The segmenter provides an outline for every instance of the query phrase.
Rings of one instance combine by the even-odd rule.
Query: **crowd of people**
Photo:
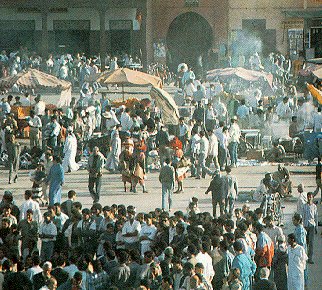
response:
[[[292,68],[280,57],[271,59],[275,98],[269,100],[263,96],[261,81],[248,86],[235,80],[223,83],[217,80],[208,84],[197,78],[191,68],[180,66],[176,83],[181,90],[180,102],[191,114],[180,117],[178,127],[172,128],[163,123],[162,108],[158,108],[146,100],[129,105],[114,106],[104,93],[100,99],[95,84],[90,86],[87,79],[98,73],[98,60],[66,55],[58,58],[51,56],[45,61],[23,50],[8,57],[5,52],[1,52],[2,74],[14,74],[26,67],[41,68],[61,78],[79,82],[81,90],[79,99],[73,98],[68,107],[49,110],[40,94],[34,99],[27,93],[23,96],[17,95],[14,103],[12,95],[2,97],[1,104],[1,157],[6,155],[9,168],[9,184],[19,181],[18,171],[22,156],[29,156],[31,164],[35,169],[30,174],[31,190],[25,190],[25,201],[19,209],[15,204],[11,192],[6,191],[0,204],[1,220],[0,236],[2,243],[0,250],[2,289],[40,289],[199,289],[234,289],[238,290],[259,289],[301,290],[310,282],[306,263],[313,263],[313,242],[318,223],[317,208],[312,200],[321,188],[321,161],[317,167],[317,190],[305,194],[303,186],[298,187],[301,202],[293,219],[295,230],[286,237],[267,208],[267,196],[272,193],[288,193],[291,187],[284,170],[280,170],[286,191],[280,191],[281,185],[270,174],[266,174],[257,191],[262,204],[253,211],[246,205],[242,208],[234,208],[238,192],[238,182],[231,169],[240,166],[240,146],[243,141],[242,129],[258,129],[262,136],[273,136],[272,123],[279,122],[289,127],[289,138],[302,144],[305,130],[321,132],[322,120],[321,108],[307,91],[300,98],[295,85],[288,84]],[[124,189],[136,193],[139,185],[144,193],[149,193],[145,181],[151,168],[160,169],[159,180],[162,186],[162,206],[148,213],[137,213],[133,205],[101,205],[101,187],[106,168],[110,173],[120,174]],[[173,208],[172,195],[184,192],[184,181],[189,173],[191,178],[202,179],[208,174],[213,177],[205,194],[212,193],[213,213],[199,211],[198,198],[191,199],[186,212],[177,211],[172,215]],[[79,170],[79,159],[85,159],[88,173],[88,189],[94,205],[90,208],[83,208],[74,190],[68,191],[68,200],[62,201],[62,190],[70,172]],[[33,108],[26,120],[31,148],[22,147],[17,140],[25,131],[11,110],[13,106],[19,107],[26,103]],[[265,157],[271,162],[282,162],[286,155],[285,150],[279,139],[274,140]],[[260,58],[254,55],[251,69],[262,70]],[[111,58],[110,69],[116,69],[118,65],[116,58]],[[288,73],[279,75],[277,67],[284,67]],[[124,55],[124,65],[132,61]],[[104,144],[99,143],[98,135],[102,136]],[[217,204],[221,213],[217,216]]]
[[[161,289],[196,289],[200,290],[219,289],[234,289],[238,290],[257,289],[303,289],[311,281],[306,262],[313,264],[313,241],[317,225],[317,208],[313,201],[313,192],[304,193],[302,184],[299,193],[298,211],[293,217],[294,230],[286,237],[281,227],[275,225],[273,218],[269,215],[264,216],[262,208],[256,208],[253,212],[246,203],[242,208],[233,208],[229,202],[222,208],[219,186],[210,186],[206,193],[211,192],[220,205],[220,216],[200,211],[197,197],[192,198],[186,212],[176,211],[172,217],[168,211],[158,208],[149,212],[136,212],[136,208],[122,204],[104,205],[95,202],[91,208],[83,208],[74,190],[69,191],[67,200],[50,205],[42,214],[38,202],[32,199],[33,193],[29,190],[25,190],[25,200],[19,209],[16,205],[11,192],[6,191],[0,204],[1,218],[0,236],[2,243],[0,250],[1,263],[0,282],[1,289]]]

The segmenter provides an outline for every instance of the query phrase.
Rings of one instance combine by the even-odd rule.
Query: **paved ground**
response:
[[[136,194],[127,192],[123,192],[123,188],[119,175],[115,174],[111,175],[106,172],[103,177],[101,202],[103,205],[115,203],[118,204],[122,203],[126,205],[132,204],[136,206],[139,211],[148,211],[161,206],[161,187],[159,182],[157,173],[150,173],[146,182],[149,193],[143,193],[139,187]],[[185,190],[183,194],[174,195],[174,210],[185,210],[191,197],[196,195],[199,199],[199,205],[202,211],[211,211],[211,203],[210,196],[205,195],[204,193],[210,181],[210,176],[203,180],[198,180],[188,177],[184,182]],[[277,168],[272,166],[253,166],[251,167],[241,167],[233,169],[233,173],[238,177],[240,191],[249,191],[256,188],[264,174],[268,171],[273,172]],[[87,189],[87,172],[81,169],[80,171],[66,175],[66,182],[63,189],[63,199],[65,199],[67,191],[71,189],[76,189],[78,196],[78,200],[83,203],[85,208],[91,206],[92,202]],[[23,191],[31,187],[27,171],[22,171],[16,184],[8,185],[7,172],[2,169],[0,171],[0,191],[8,190],[12,190],[17,204],[20,205],[23,200]],[[319,233],[316,237],[315,244],[315,265],[309,265],[311,284],[310,290],[321,289],[322,279],[320,272],[319,265],[322,261],[322,256],[321,252],[322,246],[322,238],[320,235],[321,229],[319,229]],[[315,182],[313,173],[315,168],[311,166],[291,166],[288,167],[292,174],[293,185],[303,182],[306,186],[307,191],[315,189]],[[296,202],[292,201],[285,202],[284,219],[285,225],[284,230],[286,234],[290,233],[293,229],[291,222],[291,217],[296,209]],[[255,209],[259,205],[249,200],[250,208]],[[243,202],[238,201],[236,206],[242,206]]]

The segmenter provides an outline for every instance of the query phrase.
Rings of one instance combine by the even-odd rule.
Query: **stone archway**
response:
[[[197,69],[200,64],[200,57],[202,57],[204,62],[207,54],[213,43],[213,32],[211,27],[205,18],[199,14],[194,12],[186,12],[188,13],[181,14],[174,19],[170,25],[167,35],[168,61],[168,65],[172,70],[176,70],[178,64],[184,62]]]

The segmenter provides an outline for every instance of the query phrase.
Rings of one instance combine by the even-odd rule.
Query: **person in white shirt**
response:
[[[274,249],[276,250],[278,246],[278,238],[284,236],[282,228],[274,224],[273,218],[271,215],[267,215],[269,216],[264,217],[263,221],[265,224],[264,231],[271,239],[274,244]]]
[[[45,112],[46,106],[45,102],[41,100],[41,96],[38,94],[35,99],[36,105],[35,103],[34,109],[35,115],[40,116],[40,117],[45,115]]]
[[[307,204],[307,194],[308,193],[304,192],[304,186],[302,183],[298,185],[297,189],[299,194],[298,198],[297,207],[297,212],[303,216],[303,213],[305,204]]]
[[[138,243],[139,241],[139,234],[141,230],[141,226],[140,222],[135,220],[135,211],[134,207],[128,207],[127,212],[128,216],[128,220],[124,223],[122,230],[122,234],[124,239],[126,249],[138,249],[139,245]]]
[[[219,145],[217,136],[214,134],[213,130],[208,130],[208,134],[209,146],[208,155],[206,161],[206,167],[209,167],[212,162],[214,162],[214,165],[216,169],[219,169],[218,156],[218,147]]]
[[[126,131],[124,132],[130,131],[133,125],[133,121],[130,115],[130,109],[128,108],[126,108],[124,112],[121,115],[120,121],[122,126],[122,131]]]
[[[217,111],[215,110],[210,102],[208,102],[206,111],[206,115],[205,126],[207,131],[212,130],[213,130],[216,124]]]
[[[42,261],[46,261],[50,260],[53,254],[54,248],[54,243],[56,239],[57,233],[57,229],[56,225],[52,222],[52,218],[50,213],[45,211],[44,216],[44,221],[39,230],[39,236],[42,242],[41,245],[41,259]]]
[[[20,220],[22,220],[26,218],[27,216],[27,210],[30,209],[33,211],[33,217],[35,221],[39,224],[41,224],[42,220],[42,215],[40,210],[39,203],[33,200],[32,199],[32,191],[30,190],[26,190],[25,193],[25,199],[26,201],[22,203],[20,210]]]
[[[207,282],[211,283],[215,273],[214,270],[212,263],[212,259],[208,253],[210,250],[210,245],[205,242],[203,242],[202,245],[201,250],[196,256],[196,260],[198,263],[202,263],[204,267],[204,276],[207,281]]]
[[[285,120],[290,118],[292,113],[289,102],[289,98],[288,97],[284,97],[282,102],[279,103],[276,108],[276,113],[280,120]]]
[[[198,157],[198,161],[197,174],[196,179],[205,178],[206,174],[212,175],[213,172],[208,168],[206,166],[206,159],[208,155],[209,149],[209,142],[206,136],[205,135],[204,131],[200,131],[199,134],[200,138],[198,142],[200,146],[199,154]]]
[[[206,99],[208,99],[208,101],[210,100],[214,100],[213,99],[215,95],[215,89],[214,84],[210,84],[209,88],[206,89]]]
[[[38,255],[34,255],[33,254],[32,259],[33,266],[26,271],[26,274],[30,281],[33,281],[33,276],[37,274],[42,272],[44,270],[39,266],[41,261],[40,262],[40,257]]]
[[[192,132],[192,137],[190,141],[190,152],[191,170],[191,177],[196,177],[196,164],[195,164],[199,154],[200,146],[199,142],[200,138],[200,137],[195,129],[193,129]]]
[[[112,107],[108,105],[107,107],[106,105],[106,110],[103,114],[103,117],[106,119],[105,124],[105,125],[107,132],[111,132],[115,127],[116,125],[120,124],[119,120],[117,118],[115,112],[110,108]]]
[[[239,140],[241,136],[241,131],[238,124],[237,123],[237,117],[235,116],[231,119],[232,123],[229,130],[230,140],[230,148],[231,164],[233,167],[237,167],[238,155],[238,146],[240,142]]]
[[[185,90],[186,97],[193,97],[194,93],[195,92],[197,91],[194,85],[192,80],[190,80],[184,87],[184,92]]]
[[[42,123],[40,117],[37,116],[33,110],[30,111],[30,116],[28,120],[28,122],[30,129],[30,136],[29,134],[30,142],[30,147],[31,149],[35,147],[41,148],[40,147],[40,134],[42,126]]]
[[[228,144],[229,136],[228,127],[224,126],[224,122],[220,123],[220,127],[217,129],[216,129],[215,133],[218,139],[219,144],[218,159],[220,165],[220,169],[223,170],[224,170],[226,165],[227,165],[227,160]]]
[[[141,246],[141,256],[144,257],[144,253],[147,251],[151,251],[151,246],[154,240],[157,230],[157,228],[153,225],[152,221],[152,217],[150,214],[146,214],[145,216],[144,214],[144,219],[146,223],[146,224],[142,226],[139,236],[139,238]]]
[[[240,120],[241,124],[241,128],[248,128],[248,123],[250,111],[249,107],[245,105],[245,99],[243,99],[241,100],[241,104],[237,109],[237,110],[236,114]]]
[[[227,115],[227,112],[228,114],[226,105],[222,102],[221,101],[219,97],[217,102],[215,101],[213,105],[214,105],[214,110],[218,111],[217,112],[218,117],[219,121],[224,121],[225,123]]]
[[[296,239],[294,233],[288,235],[288,242],[289,246],[287,251],[288,253],[288,280],[287,278],[288,289],[304,290],[305,288],[304,270],[306,269],[306,263],[308,259],[307,255],[304,248],[298,244],[297,245]]]

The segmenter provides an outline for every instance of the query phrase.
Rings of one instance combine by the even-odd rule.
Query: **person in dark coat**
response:
[[[276,284],[272,281],[268,280],[269,274],[270,274],[270,270],[268,268],[264,267],[265,268],[261,268],[260,273],[260,278],[256,283],[253,288],[253,290],[277,290]]]
[[[52,266],[51,262],[45,262],[42,268],[43,268],[43,271],[33,276],[33,286],[35,290],[37,289],[37,290],[45,286],[48,286],[52,277],[51,274]]]
[[[219,204],[220,212],[220,216],[222,216],[224,212],[224,204],[222,192],[222,185],[223,183],[221,175],[219,170],[217,170],[214,175],[207,190],[206,190],[205,194],[208,194],[210,191],[212,194],[212,200],[213,212],[213,216],[216,217],[217,216],[216,213],[217,204]]]
[[[69,276],[68,272],[67,272],[63,269],[65,265],[65,261],[63,256],[58,256],[56,260],[56,264],[57,266],[56,268],[52,270],[51,274],[57,281],[57,285],[58,287],[64,283],[68,280]]]
[[[285,236],[279,236],[277,242],[278,240],[278,246],[274,254],[272,268],[273,266],[274,276],[274,281],[276,284],[278,290],[286,290],[288,289],[287,284],[287,271],[288,257]]]
[[[12,180],[16,183],[18,176],[19,164],[20,150],[21,152],[20,145],[15,139],[15,135],[10,135],[8,142],[6,142],[7,151],[8,155],[9,175],[9,184],[11,184]]]

